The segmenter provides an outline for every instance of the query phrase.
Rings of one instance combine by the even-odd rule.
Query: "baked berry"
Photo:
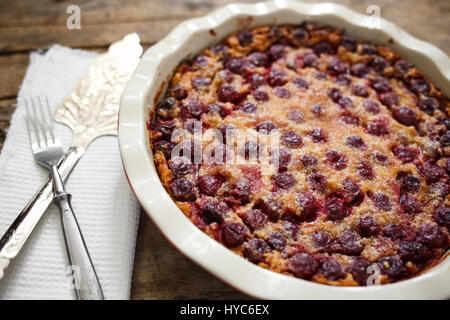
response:
[[[247,78],[252,87],[253,88],[255,89],[263,85],[267,84],[267,82],[266,77],[257,73],[253,73]]]
[[[327,54],[334,54],[335,52],[335,50],[333,46],[328,42],[323,41],[316,44],[313,48],[314,52],[316,55]]]
[[[302,59],[304,62],[306,66],[308,66],[312,67],[316,64],[318,57],[313,53],[308,53],[303,56]]]
[[[241,224],[236,222],[231,222],[223,224],[222,229],[222,242],[228,247],[235,247],[241,244],[245,241],[246,237],[247,231],[244,225]]]
[[[407,235],[406,231],[402,226],[394,224],[389,224],[385,226],[383,230],[383,236],[390,238],[394,240],[400,240],[404,239]]]
[[[346,230],[340,234],[337,239],[337,252],[348,255],[358,255],[362,252],[364,247],[363,246],[357,233],[352,230]]]
[[[377,56],[370,63],[374,71],[381,73],[382,72],[388,67],[389,63],[382,57]]]
[[[360,47],[361,54],[366,55],[374,55],[378,54],[378,53],[375,46],[372,44],[361,44]]]
[[[304,252],[300,252],[302,253],[297,253],[290,258],[289,261],[290,268],[292,272],[296,277],[304,279],[308,279],[312,277],[316,272],[320,264],[315,260],[313,256]]]
[[[406,271],[403,265],[401,260],[396,256],[389,256],[387,257],[383,257],[379,259],[378,259],[377,263],[380,269],[381,273],[386,275],[390,278],[395,279],[399,279],[405,276],[406,275]]]
[[[291,154],[288,150],[284,149],[279,149],[273,153],[272,156],[272,162],[278,170],[279,171],[283,171],[287,170],[288,167],[291,160]]]
[[[269,84],[274,87],[277,86],[281,86],[285,84],[288,80],[287,81],[287,76],[286,72],[280,69],[272,69],[269,73]]]
[[[349,51],[355,51],[357,46],[356,41],[354,38],[350,37],[351,36],[344,35],[341,40],[340,45],[344,47]]]
[[[248,211],[241,217],[244,223],[252,232],[262,227],[266,224],[267,220],[267,215],[263,214],[261,210],[257,209],[253,209],[253,210]]]
[[[376,79],[371,81],[371,84],[374,89],[379,93],[388,92],[386,91],[391,91],[391,88],[389,82],[386,78],[376,78]]]
[[[277,126],[272,122],[268,121],[261,123],[256,126],[256,130],[264,134],[269,134],[273,131],[277,130]]]
[[[330,280],[338,280],[339,278],[343,278],[345,274],[342,271],[341,266],[339,262],[333,259],[327,259],[322,265],[321,264],[320,271],[324,276],[324,277]]]
[[[243,99],[243,95],[234,87],[228,84],[224,84],[219,87],[217,94],[220,101],[225,102],[230,102],[236,104]]]
[[[322,250],[327,252],[331,250],[333,242],[332,236],[329,232],[318,230],[312,237],[315,244],[322,249]]]
[[[171,91],[176,100],[180,101],[187,97],[187,91],[182,85],[178,84],[173,87],[172,91]]]
[[[349,177],[348,177],[344,179],[343,184],[343,203],[347,206],[359,206],[363,201],[365,196],[364,194],[360,189],[359,185],[355,182]]]
[[[198,185],[201,192],[206,195],[213,196],[215,195],[222,185],[224,180],[222,177],[215,175],[204,175],[198,178]]]
[[[313,173],[307,177],[307,182],[308,184],[313,190],[318,191],[323,191],[326,185],[327,181],[326,177],[322,174],[318,172],[315,172]]]
[[[318,80],[323,81],[327,80],[327,76],[325,72],[320,71],[316,71],[314,74],[314,78]]]
[[[288,89],[284,87],[275,87],[273,90],[274,94],[279,97],[283,99],[289,99],[291,97],[291,93],[290,93],[289,89]]]
[[[371,266],[370,262],[365,259],[361,257],[355,257],[350,267],[350,272],[355,280],[356,281],[361,285],[365,285],[367,284],[367,280],[370,274],[369,273],[369,267]]]
[[[393,106],[398,104],[400,99],[398,95],[394,92],[390,91],[386,92],[384,92],[380,94],[379,95],[379,100],[385,105],[389,107]]]
[[[238,39],[241,46],[243,46],[252,43],[253,39],[253,33],[250,31],[243,31],[238,34]]]
[[[317,157],[314,156],[309,154],[304,154],[306,155],[301,156],[300,160],[304,167],[308,168],[309,167],[314,167],[317,165],[318,161]]]
[[[293,80],[293,83],[297,88],[307,90],[309,87],[309,83],[304,78],[298,77]]]
[[[401,174],[397,175],[397,179],[400,185],[401,191],[404,192],[417,192],[420,188],[420,179],[417,177],[413,175],[404,173],[405,174],[399,175]]]
[[[225,203],[214,200],[209,200],[202,204],[200,214],[201,212],[201,216],[205,222],[209,224],[215,222],[219,223],[220,224],[222,223],[229,209],[227,205]]]
[[[348,145],[353,147],[357,149],[361,149],[365,148],[365,144],[362,138],[358,135],[352,135],[347,137],[346,136],[345,143]]]
[[[336,103],[338,102],[340,97],[341,97],[339,89],[332,87],[331,86],[328,90],[328,95],[332,101]]]
[[[401,59],[397,61],[396,61],[394,65],[394,71],[397,76],[401,77],[405,77],[409,71],[409,69],[413,68],[415,66],[408,61]]]
[[[250,188],[250,184],[248,180],[244,178],[240,178],[232,185],[231,194],[233,197],[239,199],[243,203],[248,203],[250,198],[250,192],[251,192]]]
[[[177,177],[181,177],[191,173],[193,172],[194,167],[192,163],[188,158],[176,156],[172,158],[169,162],[169,167],[172,171]]]
[[[437,165],[431,160],[428,161],[418,166],[418,170],[420,175],[425,179],[427,183],[431,183],[436,182],[441,179],[441,177],[445,176],[445,170],[441,167]]]
[[[401,243],[399,251],[401,258],[405,263],[409,261],[419,265],[423,264],[429,260],[431,256],[431,251],[424,245],[415,241],[410,242],[405,242]]]
[[[191,180],[185,178],[181,178],[176,180],[175,180],[171,183],[170,187],[173,195],[176,200],[181,201],[194,201],[196,197],[196,190],[195,183]]]
[[[304,117],[303,113],[299,110],[295,109],[291,109],[293,110],[290,110],[288,115],[288,119],[298,123],[302,123],[304,121]]]
[[[366,100],[364,101],[363,102],[363,107],[370,113],[374,114],[378,114],[380,111],[380,107],[378,103],[376,101],[372,100]]]
[[[403,106],[399,106],[401,107],[396,107],[392,108],[392,114],[395,119],[402,124],[408,126],[412,126],[417,124],[419,120],[416,113],[411,109],[409,107]]]
[[[285,46],[281,44],[273,44],[269,49],[269,53],[271,57],[273,60],[277,60],[281,58],[285,55]]]
[[[170,159],[171,157],[171,152],[173,147],[174,147],[173,143],[170,142],[165,140],[161,140],[154,143],[154,146],[155,152],[162,152],[166,158],[166,159]]]
[[[353,75],[360,78],[364,77],[369,73],[369,69],[365,64],[361,63],[354,63],[356,64],[352,65],[350,70],[352,75]]]
[[[421,212],[421,206],[419,202],[416,198],[416,197],[408,193],[404,193],[406,194],[402,194],[400,198],[399,203],[404,213],[411,215],[417,214]]]
[[[417,231],[416,241],[424,244],[431,248],[444,248],[447,244],[447,236],[439,226],[429,224],[421,225]]]
[[[372,167],[369,162],[365,161],[362,161],[359,166],[358,171],[359,175],[364,179],[372,180],[373,179],[375,175],[373,171]]]
[[[317,200],[312,193],[304,191],[302,191],[297,194],[296,198],[296,202],[298,209],[298,214],[301,220],[304,221],[313,221],[316,217],[316,215],[319,209],[319,204],[318,206]]]
[[[273,249],[278,251],[282,251],[285,248],[287,241],[278,231],[274,231],[267,237],[266,241],[269,246]]]
[[[416,79],[412,79],[410,83],[411,89],[417,94],[423,94],[425,95],[429,93],[430,89],[430,87],[427,82],[423,79],[419,78],[414,78]]]
[[[353,85],[351,90],[353,94],[362,97],[368,97],[369,95],[369,93],[366,86],[364,85]]]
[[[370,212],[369,214],[363,216],[359,219],[357,227],[358,231],[359,234],[363,237],[370,237],[376,235],[381,231],[381,227],[380,226],[377,222],[372,216]]]
[[[355,116],[354,116],[348,111],[343,111],[345,112],[341,113],[340,118],[344,123],[357,126],[359,125],[359,118]]]
[[[282,189],[287,190],[293,187],[295,183],[295,178],[293,174],[289,172],[282,172],[274,176],[273,181],[274,185],[279,189]]]
[[[302,140],[300,136],[297,132],[293,131],[285,131],[287,132],[283,132],[281,138],[283,144],[291,148],[298,148],[302,146]]]
[[[339,106],[344,109],[353,107],[353,101],[348,97],[340,97],[338,101]]]
[[[387,120],[383,119],[376,119],[367,123],[365,130],[368,133],[375,136],[381,136],[388,135],[390,132]]]
[[[266,198],[259,199],[256,203],[256,208],[259,208],[262,212],[268,216],[270,220],[274,222],[278,221],[282,213],[283,209],[283,205],[278,201],[270,197],[264,197]]]
[[[434,219],[439,225],[448,228],[446,229],[450,229],[450,208],[446,206],[441,206],[434,211]]]
[[[242,110],[243,112],[248,114],[255,113],[257,109],[257,107],[256,105],[248,101],[243,103],[239,106],[239,110]]]
[[[211,79],[207,77],[194,76],[191,81],[193,88],[198,89],[203,89],[208,88],[211,83]]]
[[[264,255],[270,251],[269,247],[264,240],[255,238],[253,238],[244,243],[243,248],[244,246],[244,250],[243,253],[245,258],[254,263],[258,263],[264,261],[265,259]]]
[[[202,67],[206,65],[208,61],[208,59],[207,57],[203,55],[200,55],[196,57],[193,62],[193,66],[198,67]]]
[[[225,63],[225,67],[229,69],[232,72],[236,74],[243,74],[245,70],[246,64],[244,59],[240,58],[231,58]]]
[[[176,124],[174,120],[169,120],[165,121],[161,121],[154,126],[156,130],[160,132],[162,134],[163,138],[169,141],[171,140],[172,134],[175,128],[176,128]]]
[[[345,74],[341,74],[339,75],[338,75],[335,81],[336,84],[341,85],[345,85],[349,86],[351,83],[352,82],[350,77]]]
[[[267,101],[269,100],[269,96],[268,96],[267,92],[261,89],[257,89],[259,90],[255,90],[252,92],[252,96],[256,99],[254,100],[261,101]]]
[[[328,62],[327,67],[327,69],[332,75],[336,75],[344,73],[346,70],[346,66],[342,61],[337,58],[333,58]]]
[[[391,205],[391,201],[389,197],[385,194],[380,192],[378,192],[374,194],[370,196],[370,197],[374,204],[376,208],[377,208],[384,211],[389,211],[392,209]]]
[[[418,150],[404,145],[394,145],[391,150],[395,157],[400,160],[404,163],[408,163],[413,161],[417,158],[419,153]]]
[[[341,199],[335,198],[328,198],[330,199],[326,199],[324,205],[325,211],[329,220],[336,221],[342,220],[344,218],[348,215],[348,209],[343,205],[343,201]]]
[[[337,170],[341,170],[346,168],[347,164],[347,159],[345,155],[335,150],[327,150],[325,154],[325,162],[326,162],[332,167]]]
[[[439,103],[435,98],[431,97],[426,97],[423,99],[419,100],[418,105],[420,109],[430,115],[433,115],[434,111],[439,109]]]
[[[325,142],[327,141],[327,136],[324,130],[320,129],[321,128],[317,128],[310,131],[309,135],[312,141],[316,143]]]

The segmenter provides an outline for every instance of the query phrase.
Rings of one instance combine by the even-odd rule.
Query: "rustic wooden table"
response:
[[[87,0],[75,1],[47,0],[0,0],[0,150],[6,136],[10,118],[14,111],[17,94],[29,62],[29,51],[45,48],[54,43],[96,51],[103,51],[111,43],[132,32],[138,32],[145,49],[152,45],[169,32],[175,25],[188,18],[205,14],[217,7],[233,1],[227,0],[105,0],[91,1]],[[148,218],[142,213],[137,242],[135,263],[131,295],[132,299],[219,299],[247,298],[246,296],[232,289],[190,261],[171,246]],[[381,16],[392,21],[413,35],[434,44],[450,55],[450,2],[446,0],[407,0],[399,1],[377,0],[335,0],[335,2],[346,5],[361,13],[365,13],[369,5],[378,5],[381,9]],[[81,7],[81,30],[70,30],[66,27],[67,7],[75,3]]]

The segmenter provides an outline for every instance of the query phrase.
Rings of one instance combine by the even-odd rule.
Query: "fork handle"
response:
[[[53,166],[51,170],[54,184],[53,185],[55,194],[54,201],[60,210],[61,216],[61,221],[70,264],[72,267],[75,283],[75,292],[79,300],[103,300],[104,298],[101,286],[98,279],[95,269],[88,251],[85,241],[71,205],[71,194],[66,191],[57,167]]]
[[[29,237],[42,216],[50,205],[53,199],[53,183],[51,177],[45,182],[20,213],[5,233],[0,240],[0,279],[3,278],[5,270],[11,262],[18,254]],[[64,159],[59,166],[59,171],[63,179],[66,180],[73,169],[85,152],[85,149],[81,147],[71,147],[66,153]]]

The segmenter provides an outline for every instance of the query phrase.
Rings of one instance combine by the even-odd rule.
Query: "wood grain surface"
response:
[[[228,0],[99,0],[64,1],[60,0],[0,0],[0,151],[7,133],[10,118],[14,110],[17,94],[28,65],[30,51],[46,48],[55,43],[95,51],[103,51],[111,43],[132,32],[138,32],[145,49],[163,37],[175,26],[186,19],[207,13],[219,6],[232,2]],[[142,213],[136,248],[136,253],[131,295],[132,299],[236,299],[249,298],[229,287],[193,263],[173,248],[144,213]],[[393,22],[413,35],[437,46],[450,56],[450,1],[446,0],[337,0],[333,2],[345,5],[360,13],[365,13],[369,5],[378,5],[381,9],[381,16]],[[70,30],[66,27],[67,7],[76,3],[81,9],[81,30]],[[304,2],[319,2],[310,0]]]

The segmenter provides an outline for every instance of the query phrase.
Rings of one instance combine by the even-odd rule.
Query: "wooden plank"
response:
[[[10,98],[16,96],[19,90],[20,85],[25,74],[29,61],[29,54],[25,53],[17,54],[10,55],[0,56],[0,99]]]
[[[204,14],[217,7],[233,2],[233,0],[153,0],[149,1],[135,0],[99,0],[95,1],[87,0],[71,1],[37,0],[14,0],[0,2],[0,27],[43,25],[65,25],[67,17],[70,15],[66,13],[67,6],[75,4],[80,7],[82,24],[86,25],[90,24],[109,23],[160,21],[173,18],[183,18],[196,16]],[[255,2],[258,0],[247,0],[242,2]]]
[[[148,21],[139,16],[131,18],[132,12],[122,16],[118,21],[111,19],[104,21],[105,17],[118,15],[106,13],[97,17],[100,22],[94,23],[94,17],[90,18],[91,24],[82,22],[82,30],[68,30],[64,23],[35,25],[24,25],[12,27],[0,27],[0,53],[7,53],[21,51],[28,51],[46,47],[53,43],[59,43],[69,46],[83,48],[106,46],[126,34],[132,32],[137,32],[140,36],[143,44],[152,44],[159,40],[178,24],[185,20],[187,16],[171,18],[165,18],[159,21]],[[430,6],[420,3],[415,4],[415,11],[405,11],[403,6],[394,5],[387,1],[380,1],[380,5],[382,17],[395,22],[413,35],[430,42],[441,48],[445,53],[450,54],[450,41],[443,30],[448,30],[450,26],[450,21],[442,14],[442,10],[450,11],[449,2],[438,0],[436,6]],[[371,4],[370,0],[355,2],[351,0],[340,0],[340,2],[349,5],[358,12],[365,13],[367,6]],[[176,0],[174,6],[175,13],[180,5]],[[204,13],[204,9],[192,12],[196,13]],[[59,21],[58,14],[55,21]],[[145,7],[140,11],[146,11]],[[106,7],[105,11],[111,10]],[[124,10],[130,7],[125,6]]]
[[[7,132],[7,128],[9,127],[12,114],[14,112],[15,108],[16,98],[11,98],[13,99],[8,99],[0,100],[0,151],[1,151]]]
[[[172,29],[185,19],[174,19],[157,22],[131,22],[89,25],[83,26],[81,30],[69,30],[64,26],[43,26],[21,27],[12,27],[0,28],[0,53],[4,53],[30,51],[41,48],[45,48],[52,44],[57,43],[67,46],[81,48],[106,47],[115,41],[130,33],[135,32],[139,34],[142,43],[147,44],[155,43],[163,37]]]
[[[134,273],[132,283],[131,299],[249,299],[249,297],[234,290],[192,262],[170,245],[150,219],[142,212],[135,255]]]

